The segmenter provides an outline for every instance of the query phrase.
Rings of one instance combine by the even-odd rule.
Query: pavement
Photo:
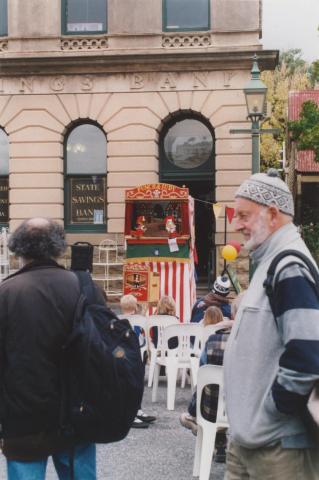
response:
[[[195,443],[195,438],[191,432],[180,425],[179,420],[179,415],[186,410],[191,396],[191,390],[189,384],[183,389],[178,386],[174,411],[167,411],[166,406],[166,383],[164,379],[159,385],[158,400],[155,404],[151,402],[151,389],[146,386],[142,406],[146,413],[157,416],[157,421],[147,429],[131,429],[126,439],[120,442],[107,445],[97,445],[97,480],[193,480],[192,473]],[[223,480],[225,468],[224,464],[213,463],[209,480]],[[48,464],[46,480],[58,480],[51,459]],[[0,457],[0,480],[6,480],[6,469],[4,457]],[[75,480],[86,480],[85,478]]]

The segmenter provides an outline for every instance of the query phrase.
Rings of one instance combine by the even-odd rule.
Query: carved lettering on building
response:
[[[229,87],[231,86],[231,82],[232,78],[236,75],[236,72],[226,71],[228,72],[224,72],[224,87]]]
[[[135,89],[139,90],[144,88],[145,84],[144,76],[140,74],[133,74],[131,78],[131,82],[130,87],[131,89]]]
[[[33,93],[33,77],[21,77],[20,80],[20,90],[18,90],[22,93],[25,93],[27,90],[29,93]]]
[[[93,89],[94,81],[92,76],[90,75],[85,75],[80,81],[80,87],[82,91],[90,91]]]
[[[137,72],[121,74],[107,74],[95,75],[91,74],[83,75],[74,75],[34,76],[12,77],[2,76],[0,79],[0,94],[36,94],[59,93],[83,93],[87,92],[102,93],[110,93],[136,91],[159,91],[194,90],[221,90],[227,88],[233,87],[233,78],[238,74],[234,71],[197,71],[193,72],[151,72],[143,73]]]
[[[172,73],[168,73],[162,80],[160,84],[160,88],[169,90],[176,89],[176,82],[174,77]]]
[[[198,72],[193,74],[193,87],[196,88],[202,87],[207,88],[208,84],[208,72]]]
[[[59,76],[57,77],[53,77],[50,82],[50,87],[53,91],[58,92],[63,91],[65,86],[65,77],[63,76]]]

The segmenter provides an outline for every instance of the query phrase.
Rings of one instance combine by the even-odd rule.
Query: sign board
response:
[[[70,181],[71,196],[70,200],[71,206],[71,224],[105,224],[105,178],[94,176],[92,177],[71,178]]]
[[[5,224],[9,222],[9,218],[8,199],[8,177],[3,177],[1,178],[0,179],[0,224],[4,223]]]

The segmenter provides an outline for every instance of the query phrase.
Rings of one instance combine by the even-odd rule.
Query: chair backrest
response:
[[[183,324],[172,325],[168,326],[164,329],[163,343],[162,350],[162,355],[165,355],[167,352],[170,353],[169,343],[169,339],[172,338],[177,337],[178,341],[178,345],[176,349],[173,350],[173,352],[179,359],[188,358],[194,353],[197,357],[200,353],[200,344],[202,336],[202,331],[203,327],[199,324],[195,323],[191,323],[187,324],[183,323]]]
[[[201,366],[198,371],[197,382],[197,394],[196,413],[197,421],[199,424],[203,421],[207,421],[202,417],[201,410],[201,401],[204,388],[207,385],[219,385],[218,404],[216,422],[221,426],[228,426],[227,418],[225,410],[224,398],[223,385],[224,385],[223,378],[223,366],[212,365],[210,364]]]
[[[135,314],[121,314],[117,316],[121,319],[127,319],[132,327],[133,329],[135,326],[143,329],[146,336],[147,332],[147,319],[143,315]]]
[[[157,346],[156,348],[158,351],[161,350],[163,342],[163,333],[165,328],[172,325],[179,325],[179,320],[175,316],[167,315],[154,315],[149,316],[147,320],[147,329],[150,346],[151,344],[150,337],[150,332],[152,327],[157,327]],[[153,343],[152,345],[154,349],[155,348]]]

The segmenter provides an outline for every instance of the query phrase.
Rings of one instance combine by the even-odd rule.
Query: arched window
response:
[[[199,179],[204,179],[208,180],[208,176],[213,176],[214,144],[214,134],[212,128],[206,119],[200,115],[190,112],[181,112],[172,116],[164,125],[160,138],[160,176],[162,181],[176,180],[186,178]]]
[[[210,0],[163,0],[163,31],[193,31],[210,30]]]
[[[9,140],[7,135],[4,130],[0,128],[0,226],[7,226],[9,222],[9,202],[8,198],[9,186]]]
[[[62,26],[64,34],[99,34],[107,32],[107,0],[62,0]]]
[[[7,8],[7,0],[0,0],[0,36],[7,36],[8,34],[8,27]]]
[[[76,126],[66,135],[65,146],[65,225],[67,229],[79,231],[105,231],[106,225],[106,138],[104,132],[97,126],[91,123],[84,123]]]

